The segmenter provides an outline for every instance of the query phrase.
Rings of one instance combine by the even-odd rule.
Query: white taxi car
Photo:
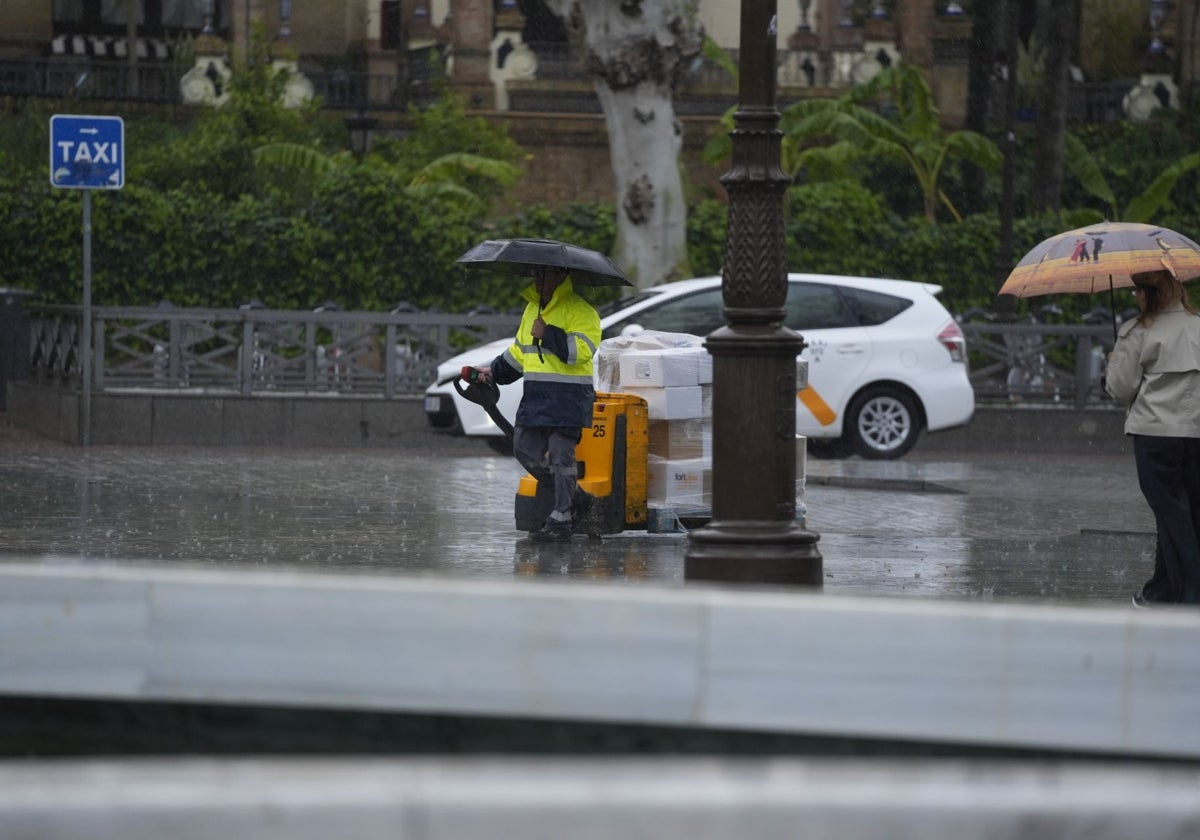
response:
[[[941,286],[900,280],[790,273],[785,324],[802,335],[808,345],[800,356],[808,362],[808,386],[797,393],[796,414],[797,432],[807,436],[814,455],[858,454],[871,460],[901,457],[913,447],[923,430],[932,432],[968,424],[974,412],[974,392],[968,378],[965,339],[955,320],[936,298]],[[600,312],[603,338],[652,330],[704,336],[725,325],[720,276],[664,283],[604,307]],[[461,397],[452,386],[463,366],[487,365],[512,342],[506,339],[476,347],[439,365],[436,383],[427,388],[424,406],[430,424],[464,434],[503,437],[503,433],[481,407]],[[501,389],[500,412],[512,420],[523,390],[520,380]]]

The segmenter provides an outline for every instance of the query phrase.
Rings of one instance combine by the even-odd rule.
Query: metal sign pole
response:
[[[81,441],[84,448],[90,445],[92,379],[92,329],[91,306],[91,234],[92,230],[91,211],[91,190],[83,190],[83,273],[81,351],[82,419]]]
[[[53,115],[50,120],[50,183],[54,188],[83,189],[83,300],[79,350],[81,383],[80,440],[85,447],[90,445],[93,368],[91,293],[91,231],[91,190],[96,189],[121,189],[124,184],[124,123],[120,117],[87,115]]]

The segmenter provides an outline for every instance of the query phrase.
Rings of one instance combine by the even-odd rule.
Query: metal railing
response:
[[[1078,406],[1114,404],[1103,388],[1104,358],[1113,345],[1112,324],[961,323],[971,361],[970,378],[978,402],[1019,402],[1063,403]]]
[[[181,103],[180,82],[188,68],[166,63],[145,63],[134,66],[114,61],[97,61],[81,55],[50,59],[0,59],[0,96],[32,97],[135,101],[164,104]],[[302,68],[302,72],[311,83],[323,107],[336,110],[368,108],[381,110],[403,108],[410,103],[420,103],[434,98],[434,83],[441,70],[424,55],[410,56],[406,76],[370,74],[338,68],[326,71]]]
[[[180,103],[179,81],[188,68],[169,63],[141,63],[134,68],[120,61],[94,59],[84,56],[0,60],[0,96],[64,98]],[[324,108],[390,110],[430,101],[435,95],[435,80],[445,74],[441,59],[427,50],[410,53],[404,74],[370,74],[342,68],[320,69],[301,66]],[[1068,120],[1075,122],[1108,122],[1124,120],[1123,99],[1136,82],[1072,83],[1068,100]],[[728,90],[728,106],[737,94],[734,80],[717,64],[699,56],[685,68],[675,94],[685,112],[689,101],[713,96],[713,90]],[[540,42],[529,44],[539,58],[538,80],[587,79],[586,55],[581,45]],[[811,88],[812,82],[803,70],[807,53],[782,49],[778,55],[780,84]],[[1023,86],[1019,92],[1018,120],[1036,119],[1035,88]],[[577,101],[535,96],[528,100],[539,110],[578,109]],[[995,87],[989,106],[989,117],[994,124],[1002,123],[1004,93],[1002,84]],[[850,87],[853,79],[840,70],[822,83],[835,88]],[[859,53],[844,52],[839,68]],[[739,58],[737,49],[726,50],[735,66]]]
[[[201,389],[245,394],[316,393],[393,396],[418,394],[435,381],[438,363],[474,345],[512,335],[520,319],[516,314],[411,312],[380,313],[329,311],[312,312],[138,307],[97,307],[93,310],[92,385],[95,392],[128,389],[188,390]],[[1113,404],[1102,387],[1104,358],[1114,342],[1111,324],[972,323],[961,323],[970,356],[970,378],[979,402],[1040,402],[1081,406]],[[31,381],[79,388],[81,373],[81,306],[31,305]]]
[[[248,309],[198,309],[99,307],[92,309],[92,389],[97,392],[136,389],[180,390],[199,389],[245,394],[316,393],[394,396],[418,394],[435,380],[438,363],[470,346],[514,334],[519,319],[517,315],[410,312],[379,313],[330,311],[301,312]],[[82,306],[30,306],[31,381],[79,388],[82,368]]]

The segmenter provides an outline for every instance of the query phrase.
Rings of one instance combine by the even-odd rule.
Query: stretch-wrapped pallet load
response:
[[[676,530],[680,522],[712,515],[712,359],[699,337],[685,334],[647,331],[603,340],[596,355],[596,387],[598,391],[631,394],[646,400],[648,411],[647,504],[650,531]],[[796,436],[796,516],[802,523],[807,510],[804,501],[806,438]],[[797,362],[798,389],[806,384],[807,365]]]
[[[656,332],[645,332],[603,341],[598,354],[597,387],[640,397],[647,402],[649,425],[647,477],[647,505],[652,511],[669,512],[670,516],[658,518],[674,523],[677,517],[706,516],[711,513],[712,472],[711,467],[712,441],[712,360],[699,337],[683,334]]]

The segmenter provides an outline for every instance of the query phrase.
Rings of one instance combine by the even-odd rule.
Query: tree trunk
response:
[[[1003,2],[988,2],[978,4],[974,7],[972,32],[969,48],[968,87],[964,128],[986,136],[988,132],[989,107],[992,97],[992,79],[999,52],[996,40],[997,21],[1004,9]],[[964,161],[962,168],[964,214],[978,213],[987,208],[984,198],[987,173],[976,165]]]
[[[683,63],[700,52],[704,31],[696,16],[696,0],[547,0],[548,7],[575,27],[583,26],[586,36],[588,63],[606,119],[616,191],[617,243],[613,259],[639,289],[690,274],[686,237],[686,206],[679,164],[683,133],[673,108],[673,87]]]
[[[1003,124],[1003,158],[999,231],[999,237],[995,269],[995,289],[1000,289],[1015,264],[1014,245],[1016,143],[1016,120],[1019,79],[1020,10],[1015,0],[1006,0],[1001,7],[1001,18],[1003,30],[1003,52],[1005,63],[1005,98]],[[998,296],[995,308],[999,322],[1015,321],[1017,299],[1011,295]]]
[[[1061,210],[1064,173],[1067,99],[1071,58],[1076,52],[1076,33],[1078,29],[1079,7],[1074,0],[1042,1],[1038,7],[1039,50],[1043,63],[1043,76],[1038,96],[1037,125],[1033,187],[1030,200],[1032,212]]]

